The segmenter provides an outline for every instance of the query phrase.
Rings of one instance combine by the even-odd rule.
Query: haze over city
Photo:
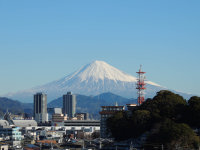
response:
[[[168,88],[196,95],[200,95],[200,71],[198,68],[200,52],[199,40],[200,40],[200,12],[199,8],[200,4],[198,0],[190,2],[182,0],[172,1],[123,1],[58,1],[45,0],[43,1],[0,1],[0,50],[1,54],[0,65],[1,70],[0,87],[0,95],[27,89],[53,81],[76,71],[81,67],[95,60],[102,60],[123,71],[135,77],[141,63],[146,73],[147,79]]]

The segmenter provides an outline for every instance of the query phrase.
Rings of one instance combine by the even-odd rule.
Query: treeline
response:
[[[147,136],[146,142],[143,146],[147,149],[152,149],[156,145],[163,145],[168,149],[182,148],[189,149],[195,149],[199,147],[199,136],[193,131],[200,128],[200,97],[193,96],[187,101],[181,96],[177,94],[173,93],[169,91],[164,90],[157,93],[155,97],[151,99],[147,99],[141,106],[136,106],[131,115],[126,112],[118,112],[112,117],[107,120],[108,131],[118,141],[122,140],[126,140],[132,138],[137,138],[144,134],[148,135]]]

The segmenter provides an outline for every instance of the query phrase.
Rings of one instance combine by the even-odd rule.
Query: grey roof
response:
[[[37,122],[34,120],[13,120],[15,125],[19,127],[26,127],[33,126],[37,126]]]
[[[22,127],[37,126],[37,122],[34,120],[13,120],[13,121],[15,125],[15,126]],[[0,126],[8,127],[9,125],[9,123],[5,120],[0,120]]]
[[[55,112],[53,113],[58,114],[62,114],[62,109],[60,108],[54,108],[54,109]]]
[[[9,127],[9,123],[5,120],[0,120],[0,126],[7,127]]]

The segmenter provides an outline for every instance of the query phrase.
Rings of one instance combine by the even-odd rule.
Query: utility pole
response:
[[[41,150],[41,147],[42,143],[40,143],[40,150]]]
[[[99,141],[99,149],[101,149],[102,148],[101,141]]]

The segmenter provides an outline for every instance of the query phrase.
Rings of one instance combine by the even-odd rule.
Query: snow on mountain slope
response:
[[[47,94],[48,100],[49,101],[61,96],[67,92],[67,91],[71,91],[74,93],[86,95],[96,95],[107,92],[111,92],[125,97],[132,98],[136,98],[137,96],[137,92],[135,88],[136,82],[137,81],[136,77],[127,74],[110,65],[103,61],[95,61],[83,67],[79,70],[74,73],[63,78],[46,84],[41,86],[11,94],[7,95],[9,97],[17,99],[23,101],[28,102],[32,102],[33,100],[33,94],[37,92],[44,92]],[[166,89],[155,83],[150,81],[146,81],[147,84],[146,97],[151,97],[155,95],[159,90]]]
[[[90,80],[92,78],[95,82],[99,82],[97,81],[107,79],[111,80],[118,81],[118,80],[128,82],[135,82],[136,80],[136,78],[127,74],[126,74],[119,70],[113,67],[102,61],[94,61],[94,62],[88,65],[82,69],[76,74],[81,80],[81,81]]]

